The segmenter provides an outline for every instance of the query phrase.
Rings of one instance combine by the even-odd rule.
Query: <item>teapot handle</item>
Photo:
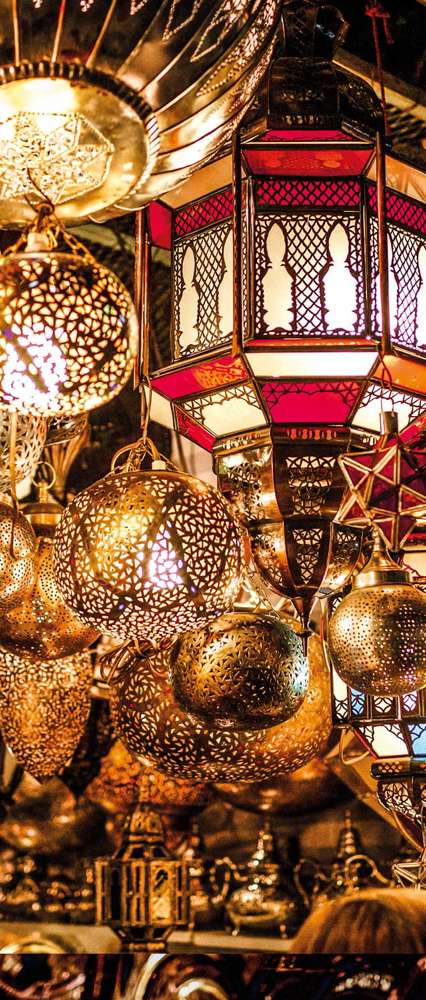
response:
[[[315,888],[317,881],[321,879],[321,870],[319,864],[311,858],[301,858],[294,868],[293,871],[293,876],[296,887],[302,898],[308,910],[310,910],[312,905],[312,898],[315,894]],[[308,866],[312,869],[314,876],[314,887],[310,896],[303,883],[303,872]]]
[[[212,888],[214,894],[212,898],[213,905],[224,904],[229,894],[230,886],[232,877],[239,881],[239,874],[238,869],[234,862],[229,858],[225,856],[214,861],[209,871],[209,882]],[[222,883],[220,887],[217,876],[219,868],[223,870]]]

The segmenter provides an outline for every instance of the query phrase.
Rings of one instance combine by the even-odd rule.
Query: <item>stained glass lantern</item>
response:
[[[148,207],[147,220],[152,245],[170,251],[172,267],[172,363],[152,375],[152,416],[212,453],[221,487],[247,522],[258,569],[275,589],[294,598],[305,621],[330,564],[339,548],[337,586],[343,586],[359,556],[357,538],[332,526],[345,488],[338,455],[351,449],[371,447],[380,432],[380,411],[387,405],[399,411],[401,431],[425,409],[426,186],[421,174],[387,155],[388,190],[384,199],[384,146],[380,106],[371,88],[362,80],[334,68],[331,49],[345,31],[340,16],[321,4],[284,4],[285,55],[279,51],[270,68],[266,89],[246,115],[232,153],[200,171],[174,195]],[[388,274],[388,287],[380,288],[380,276]],[[381,291],[390,308],[381,309]]]
[[[125,951],[147,951],[164,950],[164,942],[174,928],[187,926],[189,922],[189,873],[185,860],[173,857],[165,847],[161,817],[146,804],[140,803],[130,815],[121,846],[114,856],[97,859],[95,863],[96,885],[96,915],[98,924],[106,924],[117,933],[125,945]]]
[[[0,82],[0,214],[5,223],[19,224],[31,220],[31,202],[38,199],[40,189],[56,205],[63,219],[98,218],[132,210],[180,183],[228,138],[256,90],[270,60],[281,0],[193,0],[119,0],[112,4],[104,0],[68,0],[63,4],[40,0],[18,3],[1,0]]]

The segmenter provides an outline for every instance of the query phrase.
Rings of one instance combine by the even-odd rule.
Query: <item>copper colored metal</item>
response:
[[[306,693],[308,681],[308,670],[299,635],[276,615],[253,611],[242,611],[226,614],[201,630],[186,634],[177,641],[171,652],[171,682],[176,700],[180,707],[210,724],[244,730],[271,726],[290,718],[300,706]]]
[[[175,702],[168,677],[169,655],[163,654],[145,661],[128,651],[126,668],[112,689],[112,705],[117,731],[128,749],[140,759],[150,762],[167,774],[186,779],[219,781],[260,781],[296,770],[325,751],[332,731],[329,675],[319,638],[313,634],[308,644],[309,678],[308,692],[300,708],[290,720],[266,730],[240,732],[232,728],[210,728],[183,712]]]
[[[331,616],[328,627],[328,638],[331,657],[337,673],[350,688],[373,695],[398,695],[408,693],[426,687],[426,594],[411,584],[409,574],[389,558],[381,536],[377,533],[371,558],[365,567],[355,578],[353,589],[341,602]]]
[[[8,498],[0,498],[0,620],[2,613],[6,615],[23,602],[29,599],[35,582],[35,564],[36,542],[34,532],[26,519],[19,510],[15,510]]]
[[[221,798],[237,808],[254,813],[287,816],[304,814],[330,807],[348,796],[347,788],[333,774],[324,762],[318,758],[314,758],[303,767],[293,772],[276,778],[272,781],[250,782],[218,783],[214,785],[214,792]]]

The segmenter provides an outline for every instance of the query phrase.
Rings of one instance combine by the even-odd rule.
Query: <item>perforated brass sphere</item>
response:
[[[55,535],[55,567],[56,579],[67,605],[87,623],[126,640],[132,638],[151,644],[175,638],[179,633],[199,626],[229,609],[238,590],[242,556],[240,535],[226,502],[214,488],[190,476],[169,470],[114,472],[79,494],[65,510]]]
[[[217,781],[259,781],[295,770],[325,751],[332,731],[330,680],[319,637],[312,635],[308,644],[309,681],[307,694],[298,710],[289,721],[265,730],[239,732],[232,728],[208,727],[180,709],[173,696],[168,674],[170,656],[164,653],[145,661],[129,651],[127,667],[112,688],[112,707],[117,730],[128,749],[139,759],[151,761],[163,773],[187,779]]]
[[[17,487],[27,478],[33,476],[44,446],[46,437],[46,422],[43,418],[29,414],[25,416],[18,414],[16,430],[15,479]],[[5,411],[0,412],[0,492],[9,492],[11,488],[11,469],[10,456],[11,434],[11,415]]]
[[[171,652],[171,679],[174,695],[181,708],[214,725],[232,726],[236,729],[257,729],[273,725],[291,717],[300,706],[307,689],[308,669],[300,637],[277,616],[263,612],[240,611],[224,615],[201,630],[187,633],[178,640]]]
[[[53,660],[59,657],[69,656],[85,649],[97,638],[98,632],[86,625],[66,605],[56,583],[53,570],[53,542],[51,538],[37,538],[36,554],[31,557],[32,578],[25,597],[18,605],[8,609],[3,608],[0,614],[0,645],[15,655],[47,660]],[[30,525],[26,522],[29,532],[31,532]]]
[[[377,536],[371,558],[364,569],[356,577],[352,591],[341,601],[329,620],[329,647],[335,669],[344,682],[355,690],[374,695],[399,695],[426,687],[426,594],[409,583],[409,575],[387,556],[383,541]]]
[[[12,504],[4,500],[0,500],[0,616],[9,611],[28,599],[31,594],[35,579],[35,559],[36,541],[34,533],[30,525],[22,513],[14,510]]]
[[[0,405],[20,413],[40,414],[46,417],[63,415],[70,416],[106,403],[118,393],[129,377],[137,348],[137,318],[130,296],[118,278],[102,264],[73,254],[47,251],[14,253],[0,259]]]
[[[45,780],[59,772],[72,755],[82,735],[90,709],[92,670],[90,653],[84,653],[54,661],[29,661],[0,650],[0,727],[5,741],[21,765],[39,780]]]

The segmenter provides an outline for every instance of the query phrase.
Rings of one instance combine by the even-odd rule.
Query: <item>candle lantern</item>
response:
[[[425,406],[426,211],[417,172],[388,157],[388,188],[385,199],[383,127],[380,106],[371,88],[363,81],[337,69],[330,60],[332,47],[345,31],[341,16],[320,4],[284,4],[285,55],[279,50],[271,65],[266,89],[247,114],[230,156],[201,171],[174,196],[148,206],[148,228],[152,244],[171,250],[173,283],[172,308],[172,364],[152,374],[152,416],[212,453],[221,488],[247,523],[257,567],[270,586],[294,599],[306,626],[312,603],[336,557],[340,567],[332,586],[343,586],[359,556],[359,537],[333,525],[346,485],[337,460],[342,453],[372,446],[380,431],[380,411],[385,405],[399,410],[401,431],[418,418]],[[379,287],[389,262],[387,287]]]

